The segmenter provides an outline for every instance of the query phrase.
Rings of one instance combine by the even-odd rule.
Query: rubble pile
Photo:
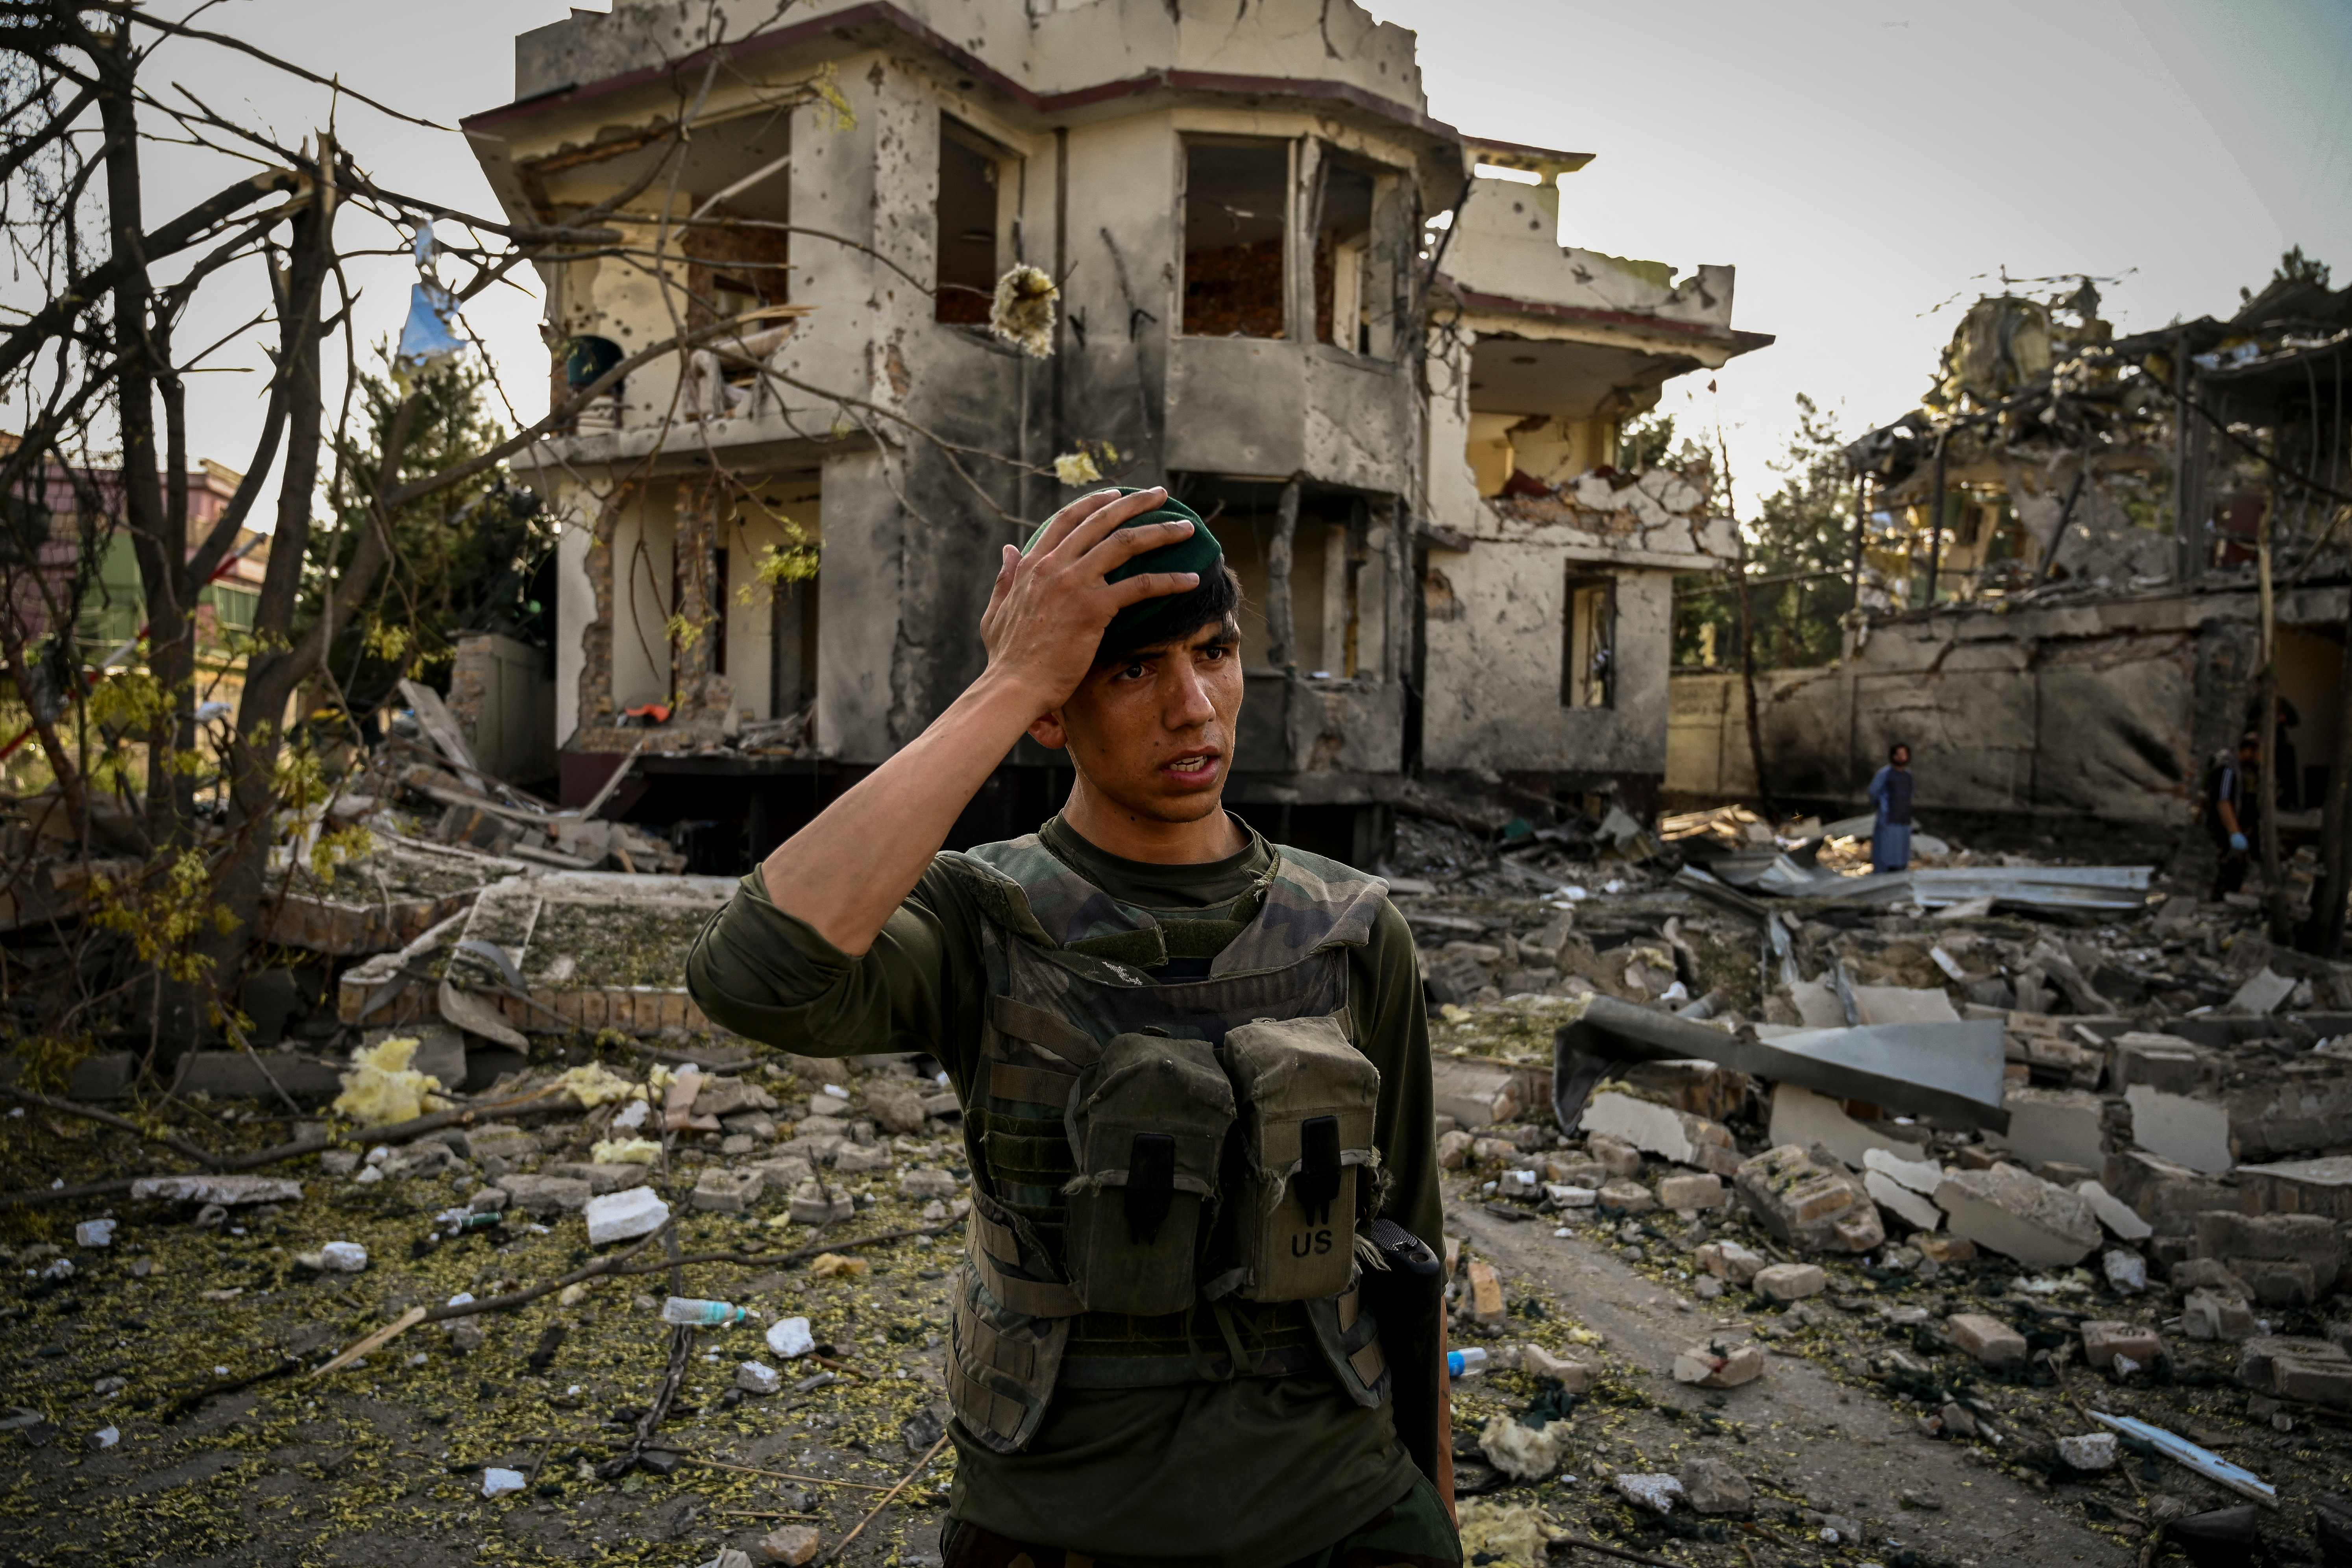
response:
[[[1736,808],[1665,823],[1680,867],[1485,848],[1469,830],[1416,823],[1391,882],[1431,973],[1434,1084],[1450,1199],[1572,1249],[1601,1248],[1698,1310],[1746,1318],[1743,1331],[1699,1334],[1653,1371],[1691,1390],[1746,1400],[1772,1386],[1770,1352],[1801,1356],[1911,1412],[1921,1439],[1952,1443],[2068,1504],[2127,1545],[2256,1497],[2263,1538],[2284,1546],[2332,1527],[2339,1432],[2352,1418],[2352,1300],[2340,1292],[2352,1204],[2352,970],[2271,946],[2252,898],[2206,905],[2147,872],[2008,863],[1969,901],[1829,887],[1829,854],[1775,885],[1724,860],[1838,841],[1813,823],[1792,836]],[[1689,1517],[1691,1479],[1664,1467],[1615,1478],[1621,1526]],[[1491,1315],[1456,1302],[1455,1343],[1500,1331]],[[1996,861],[1938,845],[1951,872]],[[2092,909],[2050,892],[2090,888]]]

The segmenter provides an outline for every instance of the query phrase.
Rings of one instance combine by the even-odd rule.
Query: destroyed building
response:
[[[817,4],[746,36],[687,32],[672,8],[626,1],[520,37],[515,100],[465,125],[510,220],[545,226],[622,195],[608,248],[541,266],[559,387],[585,385],[647,346],[703,328],[698,347],[649,358],[521,465],[562,517],[555,723],[567,804],[586,797],[634,751],[633,815],[720,821],[731,869],[916,735],[980,668],[976,626],[1003,546],[1097,479],[1169,484],[1209,520],[1244,584],[1247,695],[1227,801],[1279,836],[1367,862],[1384,850],[1397,798],[1420,772],[1650,801],[1665,770],[1670,575],[1716,563],[1727,545],[1702,475],[1616,472],[1617,429],[1670,379],[1770,342],[1731,327],[1733,269],[1629,261],[1559,246],[1559,180],[1588,157],[1476,140],[1429,118],[1411,35],[1345,5],[1214,9],[1112,0],[1018,11],[971,4]],[[1059,760],[1024,741],[968,812],[959,839],[1024,830],[1054,809],[1068,777]],[[694,127],[675,162],[656,163],[682,112]],[[748,28],[767,13],[722,5],[720,19]]]
[[[1849,621],[1843,658],[1825,668],[1757,672],[1767,783],[1776,800],[1839,812],[1853,804],[1894,741],[1915,747],[1919,809],[2048,824],[2088,817],[2166,834],[2187,826],[2210,760],[2253,725],[2266,618],[2273,625],[2284,745],[2275,769],[2283,828],[2310,834],[2341,766],[2346,697],[2347,410],[2341,385],[2352,330],[2352,291],[2284,276],[2226,320],[2207,317],[2117,338],[2088,281],[2053,302],[2007,295],[1980,300],[1961,321],[1923,408],[1861,437],[1846,456],[1863,485],[1851,570],[1861,611]],[[1669,790],[1696,799],[1750,796],[1759,787],[1738,672],[1676,675]]]

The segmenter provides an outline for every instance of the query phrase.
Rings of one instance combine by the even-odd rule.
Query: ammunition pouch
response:
[[[1075,1294],[1092,1311],[1153,1316],[1182,1311],[1197,1299],[1196,1261],[1213,1216],[1221,1150],[1235,1115],[1234,1090],[1210,1043],[1145,1032],[1119,1035],[1080,1073],[1066,1122],[1077,1173],[1064,1188],[1068,1214],[1063,1242],[1064,1266]]]
[[[1349,1287],[1355,1269],[1354,1246],[1360,1205],[1368,1210],[1380,1162],[1372,1136],[1379,1089],[1379,1070],[1349,1042],[1342,1015],[1255,1020],[1229,1031],[1224,1053],[1240,1110],[1244,1177],[1237,1194],[1234,1265],[1207,1288],[1213,1298],[1230,1293],[1258,1301],[1311,1300],[1336,1296]]]

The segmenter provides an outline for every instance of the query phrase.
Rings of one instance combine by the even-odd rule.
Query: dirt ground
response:
[[[422,1327],[352,1370],[314,1379],[297,1371],[180,1409],[183,1394],[278,1368],[289,1354],[310,1367],[407,1304],[560,1275],[585,1255],[575,1222],[425,1243],[436,1201],[429,1182],[316,1190],[275,1215],[200,1231],[177,1211],[127,1209],[113,1248],[76,1251],[70,1278],[45,1279],[19,1232],[17,1289],[0,1325],[6,1404],[38,1413],[44,1425],[9,1437],[16,1459],[0,1489],[0,1551],[12,1562],[394,1565],[704,1563],[799,1516],[821,1528],[828,1554],[937,1436],[945,1279],[961,1240],[956,1233],[857,1250],[871,1273],[818,1279],[808,1268],[692,1267],[686,1288],[778,1316],[808,1315],[829,1368],[768,1355],[754,1327],[700,1331],[661,1443],[682,1458],[672,1472],[597,1480],[592,1468],[620,1448],[666,1370],[661,1274],[598,1284],[583,1300],[478,1317],[486,1340],[462,1355],[443,1326]],[[1559,1237],[1552,1217],[1511,1221],[1487,1209],[1473,1177],[1449,1175],[1449,1231],[1500,1269],[1515,1307],[1502,1336],[1601,1363],[1601,1381],[1567,1417],[1572,1436],[1559,1476],[1489,1493],[1481,1507],[1536,1506],[1549,1523],[1673,1562],[1695,1564],[2107,1564],[2137,1561],[2135,1490],[2210,1508],[2223,1496],[2173,1467],[2136,1459],[2087,1485],[2001,1466],[1983,1446],[1930,1439],[1916,1405],[1868,1375],[1864,1352],[1889,1331],[1843,1268],[1809,1312],[1759,1310],[1752,1297],[1694,1300],[1676,1246],[1654,1241],[1636,1264],[1615,1235],[1588,1220]],[[1728,1458],[1758,1488],[1752,1521],[1658,1520],[1622,1501],[1609,1479],[1619,1471],[1673,1471],[1698,1452]],[[862,1568],[935,1564],[952,1452],[919,1472],[838,1560]],[[1675,1384],[1667,1372],[1680,1349],[1761,1329],[1773,1347],[1765,1376],[1747,1387],[1712,1394]],[[803,1249],[810,1233],[752,1216],[686,1214],[678,1229],[682,1251]],[[2247,1437],[2231,1456],[2263,1472],[2284,1463],[2316,1483],[2343,1486],[2340,1433]],[[1457,1385],[1457,1453],[1475,1460],[1476,1431],[1496,1412],[1523,1412],[1543,1389],[1508,1371]],[[286,1259],[330,1239],[362,1239],[375,1259],[364,1274],[305,1277]],[[825,1234],[833,1243],[918,1222],[910,1204],[882,1200]],[[782,1365],[785,1392],[765,1398],[731,1392],[738,1363],[753,1358]],[[2205,1390],[2132,1396],[2148,1418],[2186,1426]],[[493,1465],[526,1472],[525,1490],[486,1500],[482,1472]],[[68,1218],[41,1221],[70,1243]],[[1829,1544],[1824,1526],[1864,1536]]]

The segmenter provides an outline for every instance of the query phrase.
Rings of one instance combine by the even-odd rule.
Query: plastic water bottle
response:
[[[1451,1378],[1465,1379],[1479,1375],[1487,1366],[1489,1356],[1486,1350],[1477,1347],[1447,1352],[1447,1368]]]
[[[751,1314],[747,1310],[722,1301],[671,1297],[666,1300],[661,1310],[661,1317],[665,1321],[674,1324],[701,1327],[729,1327],[747,1321]]]

